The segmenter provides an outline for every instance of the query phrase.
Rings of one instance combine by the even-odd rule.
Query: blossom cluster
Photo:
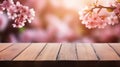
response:
[[[5,11],[7,14],[9,19],[15,20],[14,21],[13,25],[12,23],[13,27],[20,28],[24,26],[26,22],[31,23],[34,18],[35,14],[35,13],[34,9],[30,9],[28,6],[24,6],[21,4],[20,3],[18,0],[15,4],[13,0],[4,0],[3,3],[0,4],[0,14],[3,14]]]
[[[83,23],[81,24],[85,24],[86,27],[90,29],[93,28],[103,28],[108,25],[114,25],[118,23],[119,23],[120,19],[120,4],[119,0],[115,0],[115,2],[110,4],[108,5],[110,6],[106,6],[100,5],[96,3],[93,4],[95,5],[87,6],[86,8],[79,12],[81,22]]]

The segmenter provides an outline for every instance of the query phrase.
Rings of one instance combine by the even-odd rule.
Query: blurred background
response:
[[[20,1],[23,5],[29,6],[30,8],[34,8],[36,13],[36,15],[34,21],[30,24],[26,23],[26,25],[22,28],[13,28],[11,24],[14,21],[8,19],[6,15],[7,14],[1,15],[0,16],[0,41],[1,43],[8,42],[38,42],[42,43],[47,42],[51,43],[52,42],[57,43],[62,42],[62,43],[66,42],[91,43],[97,43],[112,42],[112,43],[116,42],[120,42],[120,24],[119,24],[112,26],[108,26],[103,29],[87,29],[83,24],[82,26],[80,19],[79,21],[79,16],[78,12],[86,6],[84,5],[89,5],[89,4],[94,2],[94,0],[14,0],[16,3],[16,1]],[[109,2],[107,1],[112,1],[110,0],[102,0],[98,3],[105,5]],[[0,0],[1,3],[4,0]]]

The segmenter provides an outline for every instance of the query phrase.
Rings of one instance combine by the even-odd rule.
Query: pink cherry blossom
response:
[[[4,10],[8,11],[7,12],[8,18],[12,19],[13,21],[14,19],[14,23],[12,24],[14,28],[15,27],[20,28],[24,26],[26,22],[31,23],[34,18],[35,14],[35,13],[34,9],[30,9],[28,6],[24,6],[21,4],[20,3],[18,0],[15,4],[13,1],[14,0],[5,0],[5,2],[4,0],[2,4],[0,4],[0,13],[3,13]]]
[[[115,7],[116,7],[114,10],[115,14],[116,14],[120,15],[120,3],[115,3]]]
[[[0,4],[0,13],[3,14],[4,10],[8,9],[9,8],[14,6],[14,4],[13,0],[4,0],[2,4]]]
[[[115,24],[119,23],[118,17],[116,16],[112,16],[112,15],[106,19],[108,19],[108,24],[114,25]]]
[[[3,14],[3,12],[5,9],[6,8],[2,7],[1,3],[0,5],[0,14]]]
[[[118,2],[114,2],[114,5],[113,3],[111,4],[107,7],[97,4],[95,4],[95,5],[90,7],[90,6],[79,12],[80,18],[82,24],[85,24],[86,27],[90,29],[93,28],[103,28],[107,26],[108,25],[114,25],[118,23],[119,23],[120,13],[120,3]]]
[[[106,25],[107,20],[105,18],[107,17],[102,18],[104,17],[100,16],[96,13],[86,13],[85,17],[84,15],[83,18],[83,19],[81,23],[84,24],[85,24],[86,27],[90,29],[93,28],[104,28]],[[81,19],[82,19],[82,18],[81,17]]]

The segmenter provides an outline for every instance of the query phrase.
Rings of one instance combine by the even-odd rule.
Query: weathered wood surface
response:
[[[0,61],[7,61],[5,60],[12,61],[30,60],[33,61],[39,61],[54,60],[52,61],[59,60],[75,60],[73,61],[80,60],[97,60],[101,61],[116,60],[120,60],[120,43],[0,43]]]

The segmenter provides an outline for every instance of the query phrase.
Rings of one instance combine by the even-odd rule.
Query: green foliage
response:
[[[19,32],[23,32],[25,29],[25,27],[21,27],[23,28],[19,28]]]

